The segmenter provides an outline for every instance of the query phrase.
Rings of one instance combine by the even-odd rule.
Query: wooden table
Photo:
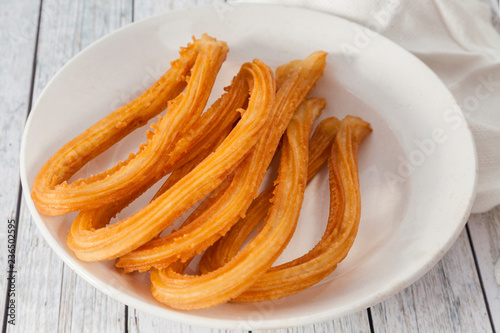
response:
[[[133,21],[169,10],[213,2],[206,0],[175,1],[145,0],[74,1],[66,0],[0,0],[0,77],[1,147],[2,157],[0,167],[0,215],[4,222],[1,229],[0,274],[2,300],[0,304],[1,313],[6,313],[7,297],[9,227],[17,226],[16,260],[14,269],[15,303],[15,325],[9,324],[10,316],[3,315],[2,332],[218,332],[220,331],[184,325],[157,318],[118,302],[100,292],[79,277],[58,258],[39,233],[31,218],[21,194],[19,178],[19,152],[24,123],[33,103],[47,83],[68,60],[97,39]],[[484,214],[471,216],[465,229],[453,247],[436,266],[421,279],[400,293],[373,307],[346,317],[305,327],[299,327],[282,331],[295,332],[500,332],[500,287],[494,278],[494,265],[500,254],[500,208]]]

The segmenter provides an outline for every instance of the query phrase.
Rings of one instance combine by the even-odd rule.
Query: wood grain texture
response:
[[[395,296],[377,305],[372,308],[373,325],[376,332],[493,332],[488,316],[486,307],[467,235],[465,230],[451,249],[438,264],[418,281]]]
[[[489,212],[482,214],[476,214],[470,217],[469,227],[472,243],[474,248],[487,302],[488,303],[492,322],[496,332],[500,332],[500,277],[495,277],[495,265],[500,265],[500,206]]]
[[[340,318],[312,325],[303,326],[285,329],[273,330],[253,330],[252,333],[307,333],[330,332],[355,333],[367,333],[371,332],[367,311],[362,311]]]
[[[18,297],[16,301],[17,311],[16,316],[18,320],[16,326],[7,326],[7,332],[30,332],[35,327],[41,332],[53,332],[57,331],[63,263],[53,251],[49,249],[47,244],[32,221],[28,209],[22,202],[18,239],[18,265],[17,269],[18,275],[16,287]]]
[[[39,1],[23,2],[12,0],[5,0],[1,2],[0,17],[0,42],[2,53],[0,60],[0,152],[1,159],[0,168],[0,216],[1,220],[0,237],[1,248],[0,253],[0,310],[3,318],[8,275],[7,270],[11,270],[8,255],[14,255],[9,250],[13,252],[15,229],[9,227],[9,221],[15,221],[17,217],[18,196],[20,192],[19,171],[19,153],[23,129],[28,110],[35,50],[39,10]],[[15,287],[17,281],[13,280],[11,288]],[[16,289],[12,299],[16,301]],[[18,267],[14,266],[14,270]]]
[[[18,240],[18,278],[16,286],[19,297],[17,301],[17,316],[19,323],[15,326],[8,325],[7,332],[33,332],[34,330],[42,332],[123,332],[125,324],[124,316],[125,310],[124,305],[109,298],[90,286],[65,266],[44,240],[32,221],[26,206],[22,204]],[[84,1],[47,0],[43,2],[40,27],[34,91],[33,96],[35,100],[47,83],[66,62],[83,48],[104,35],[130,22],[131,18],[131,2],[118,0],[104,3]]]
[[[68,266],[64,265],[58,321],[58,332],[98,332],[117,333],[125,331],[125,306],[104,294],[76,275]]]
[[[135,333],[143,332],[152,333],[176,333],[180,332],[201,333],[242,333],[248,331],[232,330],[222,330],[196,326],[183,324],[156,317],[142,311],[135,309],[129,307],[129,316],[128,333]]]

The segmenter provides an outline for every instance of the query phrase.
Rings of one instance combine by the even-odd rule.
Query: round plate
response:
[[[21,176],[25,197],[34,219],[44,237],[58,255],[81,276],[101,291],[131,306],[168,319],[196,325],[224,328],[258,329],[303,325],[346,315],[373,305],[405,288],[431,268],[446,252],[461,232],[473,202],[476,177],[476,157],[472,136],[453,97],[433,72],[412,55],[381,36],[354,23],[323,13],[292,7],[240,4],[220,4],[166,13],[132,24],[96,42],[70,61],[51,81],[40,96],[29,117],[23,138],[21,154]],[[328,105],[322,117],[356,115],[370,122],[374,130],[359,150],[362,215],[358,236],[348,256],[329,277],[314,287],[283,300],[254,304],[225,304],[208,309],[189,311],[173,310],[152,299],[148,274],[126,275],[115,269],[112,261],[89,263],[78,261],[66,245],[66,236],[75,214],[53,217],[41,216],[29,196],[33,180],[43,163],[66,142],[116,108],[137,96],[160,77],[178,55],[179,48],[205,32],[228,43],[230,52],[217,80],[211,99],[215,100],[243,63],[258,57],[273,68],[288,61],[305,57],[315,50],[328,51],[326,72],[312,95],[327,98]],[[325,167],[309,185],[297,230],[291,244],[277,261],[282,262],[297,257],[311,249],[322,235],[328,214],[328,172]],[[113,164],[137,148],[145,139],[144,129],[140,129],[80,171],[78,176],[86,175]]]

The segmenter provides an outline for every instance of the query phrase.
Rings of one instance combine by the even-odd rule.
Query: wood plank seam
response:
[[[366,309],[367,314],[368,318],[369,325],[370,331],[371,333],[375,333],[373,320],[371,310],[371,308],[370,307]]]
[[[124,329],[125,333],[128,333],[129,331],[129,318],[128,313],[129,315],[129,309],[128,305],[125,304],[124,315]],[[135,0],[131,0],[131,23],[134,23],[135,19]]]
[[[478,278],[480,285],[488,317],[493,333],[495,333],[495,329],[492,315],[488,301],[487,293],[486,292],[481,274],[481,272],[475,250],[468,224],[466,224],[466,229],[468,240],[470,245],[476,271],[478,275]]]
[[[40,4],[38,10],[37,25],[37,29],[34,41],[35,45],[32,64],[31,71],[30,87],[29,88],[27,109],[25,122],[29,114],[33,104],[34,82],[35,82],[36,66],[38,46],[39,35],[42,11],[43,0],[40,0]],[[21,206],[22,196],[22,187],[19,179],[18,184],[18,188],[16,210],[14,213],[15,217],[15,230],[14,249],[14,253],[16,253],[17,247],[17,239]],[[8,305],[10,301],[10,297],[9,288],[6,288],[4,297],[5,301],[5,305],[2,324],[2,333],[6,333],[7,325]],[[9,271],[8,278],[12,278],[12,272]]]
[[[15,224],[14,231],[15,229],[14,236],[14,253],[16,253],[17,245],[17,238],[19,222],[22,196],[22,189],[19,181],[18,189],[16,209],[14,213],[14,226]],[[10,302],[10,287],[8,282],[5,292],[5,302],[3,318],[2,327],[2,333],[6,333],[7,323],[9,319],[8,316],[8,306]],[[13,278],[14,274],[11,269],[7,266],[8,275],[7,280],[9,281]],[[15,267],[14,270],[15,272]]]

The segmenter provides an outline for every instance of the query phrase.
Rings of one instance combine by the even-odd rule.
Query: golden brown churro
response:
[[[271,200],[273,196],[274,186],[271,186],[262,192],[253,202],[247,212],[246,216],[238,221],[226,235],[205,251],[199,263],[199,268],[202,273],[206,273],[215,269],[223,265],[235,256],[250,235],[263,221],[271,205]],[[331,150],[331,146],[333,142],[340,123],[338,119],[333,117],[325,119],[318,124],[309,142],[308,181],[312,179],[319,169],[327,160]],[[316,106],[320,107],[321,103]]]
[[[320,113],[320,108],[308,108],[305,101],[297,110],[290,121],[284,138],[278,179],[272,206],[261,231],[244,249],[223,266],[206,274],[195,276],[186,276],[172,266],[162,270],[152,269],[151,276],[153,296],[161,302],[178,309],[192,309],[210,307],[227,301],[239,295],[258,279],[261,274],[265,273],[280,254],[293,234],[300,211],[307,179],[308,147],[309,135],[314,121]]]
[[[204,34],[201,39],[196,40],[186,48],[181,50],[179,59],[172,63],[171,69],[150,88],[135,100],[117,110],[101,120],[65,145],[49,159],[41,169],[33,183],[32,198],[40,213],[48,215],[60,215],[73,211],[93,209],[116,201],[138,188],[153,175],[158,175],[164,166],[164,157],[172,148],[177,138],[184,130],[189,129],[194,120],[202,113],[219,69],[228,51],[227,45]],[[128,159],[112,168],[94,176],[67,184],[70,177],[91,160],[166,108],[169,103],[168,111],[155,127],[153,132],[149,132],[147,144],[142,145],[138,153],[130,155]]]
[[[322,75],[326,64],[326,53],[318,50],[303,60],[295,60],[278,67],[274,76],[270,68],[258,59],[243,64],[224,93],[208,110],[204,110],[217,75],[228,51],[226,43],[205,35],[180,50],[180,56],[162,78],[135,100],[111,113],[61,148],[42,167],[33,184],[32,197],[39,212],[48,215],[59,215],[79,210],[68,235],[67,244],[80,260],[89,261],[116,259],[115,264],[126,272],[151,270],[152,295],[161,302],[176,309],[196,309],[209,307],[229,301],[248,302],[272,300],[296,293],[315,284],[333,271],[350,250],[357,232],[360,218],[360,199],[357,160],[357,152],[362,140],[371,130],[370,125],[359,118],[348,116],[342,122],[332,117],[321,121],[310,138],[314,122],[326,105],[324,98],[307,98]],[[330,215],[324,235],[315,247],[301,257],[276,267],[271,267],[292,238],[299,216],[307,183],[328,158],[330,174]],[[147,134],[147,142],[126,160],[99,174],[68,183],[71,177],[87,163],[166,108],[165,113]],[[148,204],[129,216],[113,223],[112,218],[168,174],[167,179]],[[278,177],[274,183],[259,194],[259,188],[274,157],[280,158]],[[197,254],[203,254],[198,265],[200,275],[188,275],[183,272]],[[196,205],[179,229],[167,232],[172,223]],[[247,240],[254,231],[257,236]]]
[[[322,52],[316,52],[302,61],[294,62],[295,66],[288,66],[289,73],[277,93],[277,98],[272,113],[273,120],[262,134],[260,139],[250,154],[234,171],[234,177],[230,184],[224,192],[219,193],[219,198],[210,198],[213,202],[193,221],[171,234],[154,240],[118,259],[116,266],[124,268],[126,272],[134,270],[144,271],[154,267],[161,269],[178,260],[187,260],[202,252],[224,234],[243,216],[255,197],[266,171],[277,148],[279,141],[297,106],[310,92],[323,72],[326,54]],[[321,99],[321,109],[325,107],[325,102]]]
[[[236,302],[253,302],[270,300],[280,298],[297,293],[315,284],[330,274],[345,257],[350,249],[356,236],[359,224],[361,211],[361,199],[359,188],[357,157],[358,148],[364,137],[372,131],[370,125],[359,118],[348,116],[341,123],[331,150],[331,156],[329,160],[330,180],[330,215],[324,235],[317,245],[308,253],[292,261],[272,268],[260,277],[257,282],[247,289],[240,295],[232,300]]]
[[[75,220],[68,236],[68,245],[79,259],[87,261],[104,260],[115,258],[134,250],[154,238],[197,202],[219,185],[233,168],[240,163],[245,156],[260,138],[260,133],[270,121],[271,110],[274,104],[275,94],[275,83],[271,70],[259,60],[244,64],[235,80],[248,80],[248,86],[252,88],[248,105],[240,121],[217,149],[199,164],[189,173],[164,193],[136,213],[116,223],[95,230],[92,220],[92,216],[83,217],[80,213]]]

